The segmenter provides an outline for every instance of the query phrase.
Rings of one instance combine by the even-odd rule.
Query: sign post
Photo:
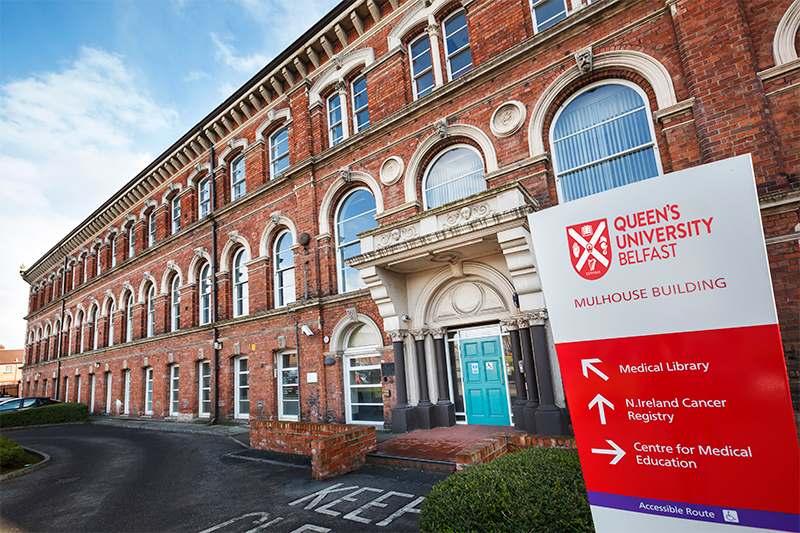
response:
[[[800,456],[750,157],[743,156],[628,185],[529,215],[535,258],[543,289],[597,532],[686,531],[800,531]]]

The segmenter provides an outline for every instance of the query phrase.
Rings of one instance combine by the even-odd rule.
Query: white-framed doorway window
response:
[[[130,415],[130,395],[131,375],[130,370],[125,370],[123,373],[124,395],[123,413],[126,415]]]
[[[171,416],[176,416],[179,412],[179,365],[172,365],[170,368],[170,403],[169,412]]]
[[[112,380],[112,372],[106,372],[106,408],[105,413],[110,414],[111,412],[111,402]]]
[[[210,417],[211,413],[211,366],[210,361],[200,361],[198,371],[199,378],[198,389],[199,395],[198,402],[198,413],[200,417]]]
[[[90,387],[90,412],[95,414],[95,392],[96,378],[95,374],[91,374]]]
[[[377,348],[380,342],[376,332],[366,324],[362,324],[353,329],[348,335],[345,344],[346,348],[344,354],[346,420],[348,424],[383,425],[384,421],[381,379],[380,355]]]
[[[153,367],[145,368],[145,415],[152,415],[153,411]]]
[[[235,418],[241,418],[245,419],[249,418],[249,409],[250,405],[249,392],[249,361],[248,357],[241,357],[234,360],[235,374],[235,399],[234,403],[235,407],[234,412]]]
[[[283,353],[278,355],[278,412],[280,420],[293,421],[299,421],[299,383],[298,362],[296,353]]]

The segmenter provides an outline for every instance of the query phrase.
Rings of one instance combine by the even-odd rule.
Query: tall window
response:
[[[200,274],[200,325],[209,324],[211,321],[211,269],[210,264],[206,263],[201,269]]]
[[[172,365],[170,371],[170,405],[169,409],[170,415],[174,416],[178,414],[180,406],[179,403],[179,365]]]
[[[246,192],[245,169],[245,164],[244,155],[234,160],[231,169],[231,182],[232,200],[235,200],[243,196]]]
[[[360,241],[356,234],[375,228],[377,224],[374,218],[376,211],[376,205],[374,197],[370,191],[365,189],[358,189],[348,195],[341,204],[336,215],[336,222],[335,226],[339,288],[339,292],[344,292],[364,287],[365,285],[357,270],[347,265],[345,260],[360,254]]]
[[[95,307],[91,316],[92,322],[92,349],[95,350],[99,347],[99,316],[98,309]]]
[[[73,265],[72,280],[72,289],[73,289],[77,286],[78,272],[78,264],[77,262]]]
[[[659,175],[660,169],[649,107],[641,90],[631,84],[618,81],[613,83],[595,84],[567,101],[555,116],[551,137],[557,186],[560,201],[565,202]]]
[[[130,397],[131,375],[131,370],[123,370],[123,385],[124,389],[123,394],[123,412],[126,416],[130,414]]]
[[[101,271],[101,252],[99,246],[96,252],[96,276],[100,275]]]
[[[82,381],[81,376],[79,373],[75,378],[75,386],[76,390],[75,401],[79,403],[81,402],[82,394]]]
[[[271,173],[271,180],[280,176],[284,169],[290,165],[289,154],[288,130],[283,128],[270,137],[270,151]]]
[[[170,293],[171,297],[170,307],[171,309],[171,331],[178,331],[180,328],[180,293],[179,289],[180,283],[180,279],[178,275],[174,275],[172,280]]]
[[[110,305],[108,316],[108,339],[107,346],[114,346],[114,314],[116,310],[115,304],[113,301]]]
[[[106,404],[105,413],[111,413],[112,397],[112,372],[105,372],[106,382]]]
[[[566,17],[567,13],[565,0],[531,0],[531,7],[534,30],[535,34],[545,29]]]
[[[198,410],[199,416],[204,417],[210,416],[211,412],[211,366],[209,361],[201,361],[199,365],[199,383],[198,387],[199,395],[199,401]]]
[[[249,369],[248,365],[249,361],[247,357],[242,357],[234,361],[235,371],[235,418],[249,418],[249,408],[250,404],[249,397]]]
[[[134,227],[132,223],[128,231],[128,258],[134,257],[135,252],[135,236]]]
[[[486,189],[486,183],[484,179],[484,164],[481,155],[471,147],[466,145],[457,145],[440,153],[433,161],[426,171],[423,182],[423,186],[426,208],[431,209],[482,191]]]
[[[151,338],[154,334],[155,318],[155,288],[152,284],[148,290],[147,299],[147,313],[146,336]]]
[[[79,348],[79,353],[84,353],[85,329],[84,318],[83,313],[79,314],[79,319],[78,323],[80,328],[79,343],[80,341]]]
[[[434,88],[435,83],[432,63],[429,37],[427,33],[422,33],[424,34],[411,43],[410,48],[411,66],[412,82],[414,97],[416,99],[420,98],[430,93]]]
[[[88,268],[89,258],[90,257],[86,256],[83,261],[83,283],[86,283],[88,278]]]
[[[95,402],[96,380],[96,376],[92,373],[90,376],[90,413],[96,413]]]
[[[368,127],[370,123],[366,77],[362,76],[354,81],[352,85],[353,113],[353,124],[355,132],[357,133]]]
[[[133,327],[133,305],[134,301],[133,294],[130,294],[127,301],[126,310],[126,324],[125,331],[126,337],[126,342],[132,341]]]
[[[278,355],[278,369],[279,391],[278,415],[280,420],[295,421],[299,420],[299,380],[297,358],[297,353],[286,353]]]
[[[236,317],[247,315],[249,311],[248,298],[248,273],[245,264],[248,259],[247,251],[243,247],[235,254],[233,264],[233,293],[234,315]]]
[[[148,219],[148,247],[155,245],[156,231],[156,219],[154,210],[149,213]]]
[[[171,201],[171,220],[172,234],[177,233],[180,229],[181,208],[180,207],[180,198],[176,196]]]
[[[274,255],[275,297],[276,307],[282,307],[296,300],[295,285],[294,254],[291,248],[292,242],[292,236],[290,232],[285,231],[280,234],[276,240],[274,251]]]
[[[330,146],[333,146],[342,141],[345,136],[342,108],[342,101],[340,93],[336,92],[327,99],[328,109],[328,133]]]
[[[153,411],[153,368],[150,367],[145,369],[145,414],[151,415]]]
[[[462,10],[450,16],[444,23],[444,39],[449,79],[453,80],[472,69],[472,64],[470,47],[466,16],[466,12]]]
[[[112,268],[116,266],[117,262],[117,243],[116,234],[111,240],[111,266]]]
[[[67,351],[67,355],[73,355],[73,338],[71,330],[72,322],[71,316],[67,315],[65,322],[65,330],[68,339],[67,344],[68,344]]]
[[[383,423],[383,403],[381,383],[381,377],[380,356],[377,349],[380,342],[374,331],[368,325],[360,325],[353,330],[348,337],[344,358],[344,367],[347,390],[345,394],[346,406],[346,423],[367,424],[375,425]]]
[[[202,218],[210,214],[211,208],[210,181],[208,177],[199,182],[198,186],[199,218]]]

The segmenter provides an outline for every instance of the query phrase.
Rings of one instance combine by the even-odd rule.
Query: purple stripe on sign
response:
[[[756,510],[733,507],[726,507],[660,500],[588,491],[590,505],[615,509],[683,519],[704,521],[724,524],[771,529],[779,531],[800,532],[800,515],[795,514]]]

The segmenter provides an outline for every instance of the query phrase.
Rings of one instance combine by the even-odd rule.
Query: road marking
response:
[[[394,513],[386,519],[376,524],[379,526],[385,526],[391,523],[393,520],[406,513],[414,513],[419,514],[421,510],[415,507],[415,506],[425,500],[425,496],[421,496],[415,500],[399,510]]]
[[[321,490],[289,503],[290,507],[310,499],[314,498],[310,504],[305,507],[305,509],[312,509],[324,499],[329,494],[359,488],[355,486],[339,488],[343,483],[337,483],[329,487]]]
[[[385,492],[381,489],[377,489],[366,487],[356,490],[331,502],[316,509],[316,512],[326,514],[332,516],[337,516],[341,514],[341,512],[332,510],[330,509],[335,505],[344,501],[351,502],[357,502],[358,500],[352,496],[367,491],[379,493]]]
[[[290,533],[301,533],[307,531],[312,531],[318,533],[330,533],[331,529],[323,527],[310,524],[306,524]]]
[[[413,498],[415,495],[393,491],[389,491],[359,508],[347,514],[343,518],[363,523],[369,523],[373,520],[361,517],[357,515],[371,507],[379,507],[383,508],[388,506],[382,501],[392,496],[399,496],[407,498]]]
[[[279,517],[265,524],[270,515],[268,512],[254,512],[239,516],[217,525],[199,532],[202,533],[211,533],[242,520],[259,517],[251,522],[257,525],[257,527],[244,533],[255,533],[279,521],[283,520],[283,518]]]

